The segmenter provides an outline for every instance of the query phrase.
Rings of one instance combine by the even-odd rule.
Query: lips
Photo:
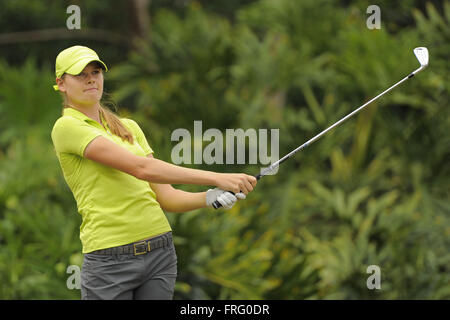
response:
[[[86,91],[84,92],[94,90],[99,90],[96,88],[90,88],[83,91]]]

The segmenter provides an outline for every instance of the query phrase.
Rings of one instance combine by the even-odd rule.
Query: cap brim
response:
[[[99,62],[102,67],[105,71],[109,71],[108,70],[105,63],[100,60],[94,59],[91,58],[93,57],[87,57],[89,58],[81,59],[78,61],[68,69],[64,72],[73,75],[77,75],[81,73],[84,68],[91,62],[96,61],[94,62]]]
[[[64,72],[72,75],[76,75],[80,74],[85,67],[90,63],[96,61],[94,62],[99,62],[102,68],[103,69],[107,72],[108,70],[106,64],[100,60],[89,57],[89,58],[82,59],[78,61],[68,69]],[[53,87],[55,91],[59,91],[58,85],[54,85]]]

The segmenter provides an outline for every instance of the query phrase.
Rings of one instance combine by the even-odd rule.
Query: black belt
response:
[[[156,249],[170,245],[172,242],[172,236],[170,232],[154,238],[141,241],[121,246],[104,249],[98,250],[89,253],[95,254],[104,255],[128,254],[141,255]]]

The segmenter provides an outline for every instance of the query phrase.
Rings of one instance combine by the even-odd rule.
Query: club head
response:
[[[418,60],[422,68],[424,68],[427,66],[428,66],[429,59],[429,55],[428,50],[426,47],[418,47],[414,49],[414,53]]]

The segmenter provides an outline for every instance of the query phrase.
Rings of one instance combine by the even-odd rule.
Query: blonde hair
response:
[[[132,134],[129,129],[128,130],[120,120],[119,116],[115,114],[112,110],[106,106],[106,103],[111,105],[117,110],[116,104],[114,102],[110,97],[109,93],[103,92],[102,101],[100,101],[100,108],[99,110],[100,114],[105,120],[111,132],[115,135],[121,138],[122,140],[127,141],[131,144],[134,144],[134,139]],[[63,102],[63,109],[68,106],[71,106],[67,103],[67,99],[65,93],[60,92]],[[62,114],[65,112],[62,110]],[[63,75],[61,78],[65,76]]]
[[[123,124],[120,120],[120,118],[112,111],[101,103],[100,104],[100,113],[101,115],[105,120],[111,132],[125,141],[126,139],[130,144],[134,144],[134,140],[132,134]]]

